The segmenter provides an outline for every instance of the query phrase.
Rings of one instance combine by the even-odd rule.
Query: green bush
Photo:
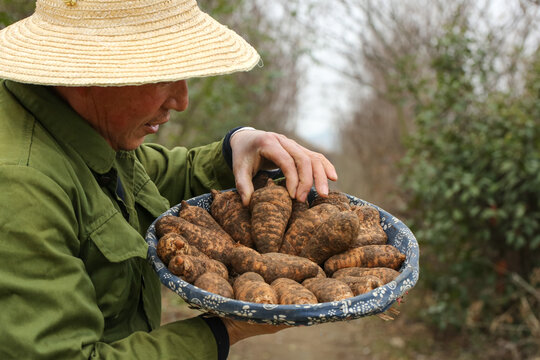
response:
[[[35,7],[35,0],[0,0],[0,29],[5,27],[18,20],[22,18],[30,15],[33,11]]]
[[[415,111],[415,130],[407,140],[407,153],[403,161],[404,173],[401,181],[409,196],[409,209],[415,215],[413,228],[423,250],[421,281],[432,296],[423,316],[441,328],[463,329],[469,326],[488,328],[504,313],[512,313],[510,324],[517,325],[525,320],[519,316],[518,306],[523,298],[531,305],[534,313],[540,313],[540,304],[533,291],[528,291],[511,279],[525,279],[525,284],[540,266],[540,50],[527,65],[522,88],[494,88],[487,80],[494,70],[487,58],[482,42],[469,38],[467,28],[449,27],[445,35],[437,40],[435,48],[436,55],[431,65],[432,76],[429,81],[411,81],[418,102]],[[522,326],[514,335],[521,336],[529,330]]]

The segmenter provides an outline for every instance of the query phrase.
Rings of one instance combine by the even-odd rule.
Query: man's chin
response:
[[[144,140],[144,137],[127,143],[120,144],[116,150],[119,151],[119,150],[124,151],[129,151],[136,150],[139,146],[143,144]]]

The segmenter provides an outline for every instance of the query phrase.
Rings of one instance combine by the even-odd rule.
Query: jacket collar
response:
[[[5,83],[6,87],[20,102],[52,135],[57,141],[68,145],[77,152],[94,172],[101,174],[108,172],[112,167],[117,153],[96,130],[70,107],[55,91],[52,87],[24,84],[6,80]]]

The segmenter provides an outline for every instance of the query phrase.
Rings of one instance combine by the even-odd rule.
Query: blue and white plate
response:
[[[180,208],[180,204],[173,207],[157,218],[147,231],[146,240],[149,246],[148,259],[157,273],[162,283],[168,288],[176,293],[192,307],[219,316],[257,323],[296,325],[312,325],[320,323],[349,320],[372,315],[386,311],[395,301],[401,297],[416,284],[419,276],[419,249],[417,241],[411,230],[397,218],[375,205],[349,195],[351,204],[368,204],[380,210],[381,224],[388,237],[388,244],[392,245],[406,255],[406,259],[400,270],[401,274],[394,280],[367,293],[343,300],[332,302],[304,305],[273,305],[253,303],[227,298],[208,292],[188,283],[170,272],[157,255],[156,248],[158,239],[155,234],[155,222],[164,215],[178,215]],[[191,205],[196,205],[209,211],[212,200],[211,194],[205,194],[193,198],[187,201]],[[310,202],[316,195],[316,191],[312,190],[308,199]]]

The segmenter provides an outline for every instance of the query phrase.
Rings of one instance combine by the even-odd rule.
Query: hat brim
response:
[[[88,86],[120,86],[173,81],[197,77],[220,75],[251,70],[260,60],[257,51],[235,32],[222,25],[204,12],[200,12],[197,16],[191,19],[189,28],[171,26],[145,31],[141,29],[137,31],[121,29],[110,29],[101,33],[84,32],[79,28],[54,25],[42,20],[35,14],[0,31],[0,78],[41,85]]]

